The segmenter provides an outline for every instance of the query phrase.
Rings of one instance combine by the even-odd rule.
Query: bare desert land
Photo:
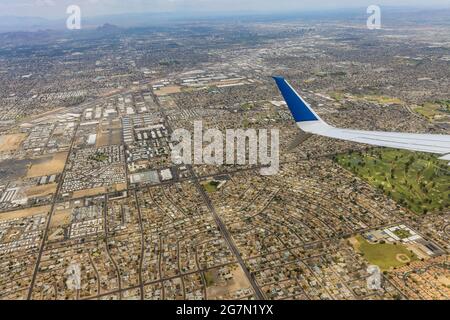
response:
[[[20,145],[25,139],[27,135],[22,133],[18,133],[20,134],[12,134],[8,135],[0,136],[0,152],[13,151],[17,150],[20,146]]]
[[[66,152],[62,152],[51,156],[46,156],[40,159],[38,163],[32,164],[27,173],[27,178],[37,177],[55,174],[61,173],[63,170],[67,159],[68,153]]]

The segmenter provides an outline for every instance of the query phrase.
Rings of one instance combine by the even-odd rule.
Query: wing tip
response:
[[[317,121],[321,121],[320,117],[311,109],[303,99],[285,79],[284,77],[280,76],[273,76],[272,78],[274,79],[279,89],[291,112],[296,122]]]

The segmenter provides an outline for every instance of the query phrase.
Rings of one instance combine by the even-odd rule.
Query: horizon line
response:
[[[117,17],[131,15],[168,15],[181,17],[185,16],[187,18],[192,17],[192,18],[210,15],[216,16],[237,16],[260,15],[278,15],[283,14],[294,15],[310,13],[331,12],[335,12],[360,9],[366,6],[356,5],[358,6],[348,6],[340,8],[334,7],[311,8],[292,10],[287,9],[279,10],[257,10],[221,11],[213,10],[197,11],[193,10],[181,11],[134,11],[119,13],[108,13],[93,15],[83,15],[87,18]],[[445,9],[450,9],[450,3],[447,5],[429,5],[425,4],[407,5],[392,5],[394,6],[379,5],[383,8],[396,9],[424,9],[426,8],[430,10]],[[31,18],[42,19],[50,22],[65,19],[65,16],[57,17],[49,17],[34,15],[20,15],[7,14],[3,15],[0,15],[1,18]]]

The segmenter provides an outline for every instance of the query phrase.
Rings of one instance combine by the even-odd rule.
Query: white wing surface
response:
[[[357,130],[337,128],[329,125],[322,120],[284,78],[278,77],[274,77],[277,84],[299,128],[305,132],[322,136],[370,145],[430,153],[442,155],[441,160],[450,160],[450,135],[428,134],[403,133],[395,132],[371,131]]]

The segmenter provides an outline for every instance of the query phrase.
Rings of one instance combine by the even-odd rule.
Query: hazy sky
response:
[[[0,0],[0,16],[12,15],[17,16],[34,16],[50,18],[61,18],[66,16],[66,8],[70,5],[79,5],[84,16],[89,16],[138,12],[169,12],[180,13],[229,12],[275,12],[296,10],[327,9],[358,7],[364,7],[373,4],[391,6],[424,6],[424,2],[427,7],[440,6],[450,7],[450,0],[335,0]]]

